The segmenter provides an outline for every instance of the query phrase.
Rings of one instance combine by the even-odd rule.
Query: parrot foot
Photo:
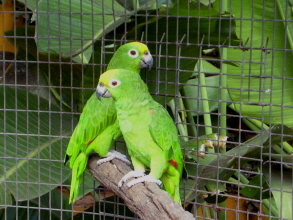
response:
[[[160,185],[163,183],[159,180],[155,179],[150,175],[146,175],[146,176],[141,177],[137,179],[130,181],[127,185],[129,188],[136,184],[144,182],[148,182],[155,183],[158,185]]]
[[[121,187],[123,184],[125,182],[129,179],[135,177],[143,177],[145,175],[144,172],[145,171],[131,171],[129,172],[125,175],[124,175],[120,181],[119,180],[118,187]]]
[[[126,155],[124,155],[116,151],[112,150],[113,151],[109,151],[105,158],[101,159],[97,162],[97,165],[99,165],[103,163],[108,162],[116,158],[117,159],[118,159],[126,163],[127,164],[131,164],[131,162],[127,159]]]

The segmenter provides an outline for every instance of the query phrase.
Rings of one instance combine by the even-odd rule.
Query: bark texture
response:
[[[102,164],[97,166],[96,164],[99,159],[100,158],[96,155],[90,157],[88,164],[88,168],[94,179],[100,182],[103,186],[117,194],[121,198],[123,199],[125,203],[132,212],[138,215],[141,219],[146,220],[193,220],[195,219],[192,214],[184,210],[178,203],[173,201],[169,195],[165,191],[160,189],[156,184],[152,183],[143,183],[137,184],[128,189],[125,182],[122,187],[118,189],[118,183],[123,176],[131,170],[131,168],[123,162],[117,159]]]

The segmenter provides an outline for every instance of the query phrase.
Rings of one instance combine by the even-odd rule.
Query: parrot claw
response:
[[[163,183],[159,180],[155,179],[150,175],[146,175],[146,176],[141,177],[137,179],[130,181],[127,185],[129,188],[136,184],[144,182],[148,182],[155,183],[158,185],[160,185]]]
[[[144,172],[145,171],[131,171],[129,172],[125,175],[124,175],[120,181],[119,180],[118,187],[121,187],[123,184],[125,182],[129,179],[135,177],[143,177],[145,175]]]
[[[124,155],[116,151],[112,150],[113,151],[109,151],[105,158],[101,159],[97,162],[97,165],[99,165],[103,163],[108,162],[116,158],[117,159],[118,159],[124,162],[129,165],[132,163],[127,159],[126,155]]]

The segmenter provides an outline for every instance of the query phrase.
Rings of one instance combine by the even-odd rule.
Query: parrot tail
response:
[[[76,199],[78,195],[80,183],[81,183],[82,175],[85,169],[87,164],[88,158],[85,153],[81,152],[78,156],[74,162],[72,169],[72,173],[71,186],[70,191],[69,204],[75,202]]]

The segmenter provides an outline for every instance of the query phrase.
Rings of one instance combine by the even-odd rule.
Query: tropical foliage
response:
[[[67,188],[70,171],[62,162],[70,135],[87,100],[93,92],[100,74],[104,71],[116,47],[125,41],[146,41],[155,59],[155,68],[141,73],[155,99],[165,106],[176,121],[186,159],[186,165],[189,175],[188,183],[182,183],[182,195],[186,209],[200,216],[223,219],[233,219],[233,210],[217,212],[214,203],[221,209],[227,209],[230,199],[245,200],[251,213],[277,218],[292,219],[292,172],[293,106],[293,53],[292,6],[289,1],[275,0],[260,1],[222,0],[165,1],[159,0],[117,1],[95,0],[90,1],[68,0],[21,0],[17,2],[8,0],[2,1],[0,22],[1,28],[0,48],[6,61],[1,64],[0,89],[0,196],[0,219],[17,219],[29,217],[29,219],[70,219],[72,208],[76,210],[74,219],[92,219],[91,208],[96,213],[104,212],[133,216],[132,212],[112,205],[118,200],[111,193],[101,197],[109,202],[102,205],[91,204],[87,207],[69,206]],[[86,172],[81,197],[91,191],[90,198],[100,197],[93,188],[99,186]],[[115,148],[124,149],[124,143],[119,140]],[[80,215],[78,211],[88,209],[88,214]],[[239,210],[237,203],[232,209]]]

